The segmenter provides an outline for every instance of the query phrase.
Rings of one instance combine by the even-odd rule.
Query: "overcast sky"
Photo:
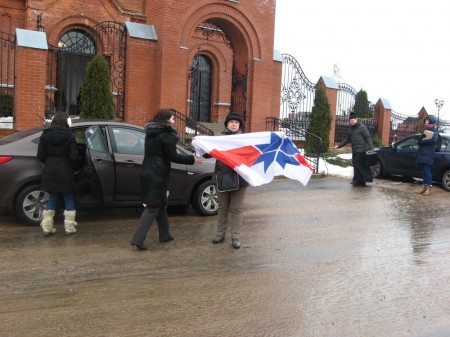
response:
[[[334,65],[339,66],[341,81],[351,86],[358,92],[361,88],[367,92],[369,101],[376,103],[380,97],[388,99],[394,111],[406,115],[416,115],[422,107],[426,108],[429,114],[437,114],[435,99],[445,100],[440,112],[440,119],[450,120],[450,1],[438,0],[416,1],[381,0],[373,1],[349,0],[324,0],[318,1],[276,0],[276,11],[275,48],[296,58],[308,79],[316,84],[320,76],[333,76]]]

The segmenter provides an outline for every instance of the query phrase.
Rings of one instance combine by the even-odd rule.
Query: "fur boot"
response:
[[[76,232],[76,228],[74,227],[78,224],[75,221],[76,212],[75,210],[71,211],[64,210],[64,221],[65,231],[66,235],[70,235],[75,233]]]
[[[422,194],[427,190],[427,185],[424,184],[422,190],[419,192],[417,193]]]
[[[431,195],[432,186],[431,185],[427,185],[427,187],[425,191],[425,192],[422,193],[422,195],[426,196]]]
[[[53,210],[44,210],[43,213],[43,219],[41,222],[40,226],[42,227],[43,233],[46,236],[50,235],[56,232],[56,229],[53,227],[54,223],[54,219],[55,211]]]

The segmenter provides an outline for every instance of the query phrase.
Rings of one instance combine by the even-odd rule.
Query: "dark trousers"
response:
[[[360,183],[371,182],[373,181],[373,177],[372,172],[366,157],[366,153],[364,152],[356,152],[352,154],[352,160],[354,171],[353,183]]]
[[[432,184],[432,179],[431,166],[427,165],[423,165],[422,167],[423,177],[423,184],[431,186]]]
[[[136,230],[133,236],[132,241],[133,244],[142,245],[144,242],[152,224],[155,219],[157,223],[159,232],[159,240],[163,241],[168,239],[170,234],[169,231],[169,222],[166,208],[158,208],[146,207],[143,212],[141,216]]]
[[[229,222],[231,225],[231,235],[232,239],[239,239],[242,225],[242,216],[244,204],[244,200],[247,188],[246,187],[242,187],[234,191],[224,192],[217,192],[219,202],[218,217],[218,221],[217,234],[225,236]]]

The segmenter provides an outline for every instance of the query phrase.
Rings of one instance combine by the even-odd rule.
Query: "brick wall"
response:
[[[260,131],[265,129],[265,117],[277,116],[280,97],[281,65],[273,61],[273,49],[275,10],[275,0],[249,0],[237,2],[228,1],[192,0],[151,1],[125,0],[120,2],[104,1],[100,7],[98,2],[85,0],[54,1],[50,0],[34,0],[24,3],[14,1],[7,4],[11,7],[1,11],[1,29],[14,33],[16,28],[35,30],[37,14],[42,13],[42,24],[45,28],[48,42],[56,46],[60,37],[69,29],[87,30],[104,21],[126,22],[131,21],[154,25],[158,36],[157,42],[129,38],[127,52],[124,120],[143,125],[160,107],[171,107],[188,114],[189,81],[188,74],[197,51],[211,59],[213,74],[211,104],[211,121],[220,123],[230,111],[232,70],[234,64],[242,74],[248,64],[247,112],[248,118],[246,127],[248,131]],[[17,71],[15,103],[16,130],[41,124],[42,120],[36,114],[43,116],[45,108],[45,78],[46,74],[45,51],[17,51]],[[195,33],[196,26],[207,19],[225,32],[231,43],[232,49],[221,39]],[[18,10],[13,6],[24,6],[25,10]]]
[[[170,1],[170,11],[167,3],[159,2],[150,6],[146,13],[150,22],[154,22],[158,33],[158,43],[162,42],[164,48],[161,52],[161,106],[174,108],[178,110],[188,112],[189,108],[187,101],[189,90],[187,78],[189,68],[196,53],[199,52],[209,57],[214,66],[211,118],[221,122],[230,111],[229,106],[231,102],[231,76],[234,64],[242,74],[245,70],[245,63],[249,68],[247,95],[247,109],[248,119],[246,127],[247,131],[260,131],[265,129],[265,117],[270,116],[278,116],[278,111],[273,111],[274,104],[279,104],[280,90],[280,81],[273,83],[274,77],[273,45],[275,1],[247,1],[239,3],[228,2],[214,3],[207,1]],[[233,45],[233,51],[222,41],[207,41],[200,35],[195,33],[195,27],[204,20],[209,21],[224,31]],[[272,90],[275,86],[279,90]]]

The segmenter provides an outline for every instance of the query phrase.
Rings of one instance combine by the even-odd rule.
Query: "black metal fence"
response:
[[[125,107],[125,93],[126,57],[127,35],[126,26],[120,23],[111,21],[106,21],[98,24],[93,28],[94,33],[93,33],[100,50],[108,62],[111,80],[111,86],[114,102],[115,117],[119,119],[123,120]]]
[[[420,119],[418,115],[412,116],[404,115],[394,111],[393,110],[391,114],[390,137],[389,142],[391,143],[399,140],[410,135],[414,134],[419,132]],[[439,119],[438,128],[440,132],[450,132],[450,121]]]
[[[14,99],[15,77],[15,38],[13,35],[6,33],[0,31],[0,118],[2,118],[2,122],[0,128],[11,128],[14,122],[9,121],[8,117],[14,117]]]
[[[200,123],[189,117],[177,111],[176,110],[175,116],[175,128],[179,134],[179,138],[178,143],[183,147],[193,152],[194,152],[194,148],[191,143],[192,142],[192,138],[198,135],[214,136],[214,131],[206,127]]]
[[[418,132],[418,124],[419,116],[409,116],[405,115],[392,111],[391,116],[390,135],[389,142],[391,143]]]
[[[57,103],[56,96],[58,89],[57,79],[57,75],[58,47],[50,44],[48,44],[47,67],[47,74],[45,90],[45,118],[49,119],[56,113],[57,107]]]
[[[355,98],[357,94],[356,90],[348,84],[342,83],[338,83],[339,88],[338,92],[337,101],[336,116],[348,116],[350,112],[352,112],[354,108],[355,102]]]
[[[349,120],[348,116],[336,116],[335,123],[335,142],[340,143],[346,136],[348,132],[349,126]],[[377,137],[378,135],[378,125],[377,121],[373,118],[358,118],[358,122],[366,126],[372,138]]]

